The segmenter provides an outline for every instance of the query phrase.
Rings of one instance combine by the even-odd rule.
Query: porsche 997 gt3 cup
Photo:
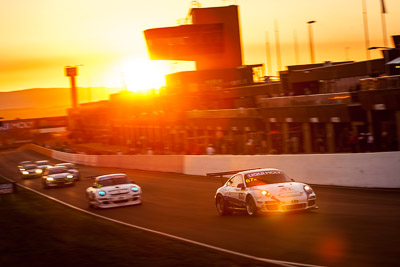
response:
[[[93,186],[86,189],[86,194],[88,199],[89,207],[92,208],[109,208],[121,206],[134,205],[141,204],[142,200],[142,191],[140,187],[128,178],[126,174],[109,174],[96,177],[95,181]]]
[[[31,161],[22,161],[18,166],[18,168],[21,175],[22,179],[29,178],[34,178],[41,177],[43,172],[36,164]]]
[[[75,181],[73,175],[69,173],[65,167],[63,166],[50,166],[45,169],[45,170],[43,174],[42,181],[43,187],[47,189],[52,187],[69,186],[73,186]]]
[[[317,209],[316,200],[316,195],[313,190],[309,185],[299,182],[295,182],[280,170],[271,168],[256,169],[233,172],[209,173],[208,176],[221,176],[230,174],[234,174],[222,187],[218,188],[215,197],[216,208],[221,215],[229,215],[235,210],[245,210],[247,214],[252,216],[259,213],[282,212],[296,211]]]
[[[66,162],[63,163],[59,163],[54,166],[64,166],[66,167],[68,172],[72,174],[74,177],[75,181],[79,181],[80,179],[80,171],[79,171],[74,163]]]
[[[35,161],[35,163],[37,166],[37,168],[41,169],[43,172],[47,167],[51,166],[51,165],[48,160],[37,160],[39,161]]]

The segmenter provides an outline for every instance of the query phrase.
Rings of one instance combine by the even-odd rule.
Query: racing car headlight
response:
[[[98,194],[101,196],[105,196],[106,194],[106,192],[101,190],[100,192],[99,190]]]
[[[270,192],[266,191],[267,190],[262,190],[261,193],[263,196],[269,197],[271,195]]]
[[[131,189],[134,193],[135,192],[139,191],[139,188],[136,186],[132,186]]]
[[[37,169],[35,170],[36,174],[41,174],[42,173],[42,169]]]
[[[30,173],[27,171],[22,171],[22,174],[27,175]]]
[[[73,177],[73,175],[67,175],[68,180],[69,179],[72,179]]]
[[[309,194],[313,193],[313,189],[308,185],[305,185],[304,188],[305,192],[309,193]]]
[[[54,178],[52,177],[47,177],[46,180],[49,181],[54,181]]]

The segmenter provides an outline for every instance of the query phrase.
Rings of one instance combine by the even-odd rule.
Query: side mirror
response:
[[[292,182],[296,182],[295,181],[292,177],[291,180]]]
[[[245,189],[245,187],[243,183],[241,183],[237,185],[237,188],[243,190]]]

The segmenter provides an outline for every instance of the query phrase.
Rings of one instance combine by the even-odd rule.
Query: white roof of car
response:
[[[96,177],[97,180],[101,180],[115,178],[125,178],[128,176],[125,174],[121,173],[117,173],[115,174],[109,174],[103,175]]]
[[[259,172],[264,171],[277,171],[281,172],[281,170],[274,168],[258,168],[260,169],[255,169],[243,171],[242,171],[237,174],[241,174],[245,175],[246,174]]]

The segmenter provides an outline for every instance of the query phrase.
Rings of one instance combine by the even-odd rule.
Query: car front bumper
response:
[[[310,210],[314,210],[319,208],[316,204],[316,198],[311,198],[313,199],[307,199],[306,201],[298,202],[290,202],[268,201],[257,201],[257,206],[260,212],[266,212],[264,213],[275,212],[288,212],[295,211]]]
[[[28,174],[21,174],[21,175],[23,179],[30,178],[38,178],[42,176],[41,174],[34,173],[30,173]]]
[[[74,184],[74,181],[55,181],[57,182],[53,181],[53,182],[46,181],[45,184],[48,187],[56,187],[69,186]]]
[[[141,204],[142,200],[141,194],[137,194],[133,195],[126,196],[112,197],[106,197],[98,198],[94,201],[90,201],[91,204],[94,205],[99,208],[110,208],[123,206],[136,205]]]

